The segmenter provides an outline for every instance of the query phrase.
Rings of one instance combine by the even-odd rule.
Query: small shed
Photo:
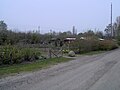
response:
[[[76,40],[76,38],[67,38],[63,41],[66,42],[70,43]]]

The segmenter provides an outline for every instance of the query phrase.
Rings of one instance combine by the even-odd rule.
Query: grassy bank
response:
[[[0,66],[0,78],[2,76],[11,75],[9,74],[14,74],[18,73],[23,72],[33,71],[42,69],[47,68],[52,65],[58,64],[59,63],[66,62],[71,60],[73,59],[67,58],[59,57],[61,58],[56,58],[48,59],[40,61],[33,62],[31,63],[17,64],[10,66]]]

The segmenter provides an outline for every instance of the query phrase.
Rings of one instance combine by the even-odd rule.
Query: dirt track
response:
[[[0,90],[120,90],[120,49],[119,49],[117,50],[116,50],[101,54],[97,55],[89,56],[81,56],[75,60],[69,62],[56,65],[51,67],[51,68],[35,72],[31,73],[21,74],[14,76],[9,77],[1,79],[0,80]]]

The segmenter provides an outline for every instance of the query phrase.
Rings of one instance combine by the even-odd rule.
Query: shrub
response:
[[[25,61],[33,61],[39,59],[39,57],[41,54],[39,50],[32,48],[21,48],[13,46],[1,46],[0,49],[0,64],[10,64],[21,63]]]
[[[112,50],[118,48],[118,46],[116,42],[109,40],[103,40],[105,41],[100,41],[99,44],[99,50]]]
[[[23,56],[25,61],[33,61],[37,59],[39,59],[40,54],[41,55],[40,51],[36,50],[38,49],[30,48],[25,48],[23,49],[22,50]]]
[[[102,41],[89,39],[90,40],[77,40],[71,43],[70,44],[70,50],[72,50],[76,53],[84,53],[92,51],[108,50],[110,50],[118,48],[118,47],[117,43],[111,40],[106,40]]]
[[[20,60],[17,59],[19,59],[23,56],[21,56],[21,52],[16,48],[11,46],[4,46],[0,47],[0,60],[2,64],[9,64],[16,63]]]
[[[70,49],[74,51],[76,53],[83,53],[91,51],[95,51],[98,50],[99,45],[97,40],[78,40],[76,41],[71,43],[70,45]]]
[[[67,49],[62,50],[63,53],[69,53],[69,50]]]

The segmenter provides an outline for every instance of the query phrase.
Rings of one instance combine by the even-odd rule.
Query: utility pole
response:
[[[112,19],[112,2],[111,5],[111,37],[115,36],[113,34],[113,30]]]

